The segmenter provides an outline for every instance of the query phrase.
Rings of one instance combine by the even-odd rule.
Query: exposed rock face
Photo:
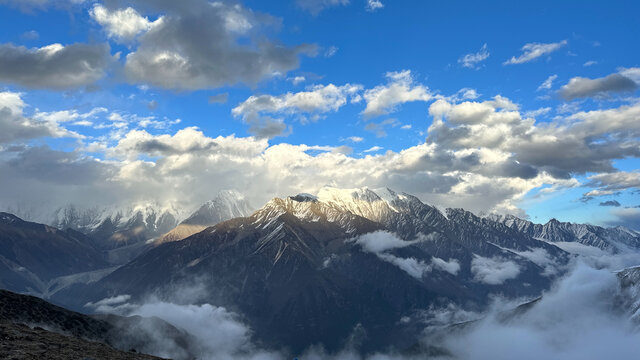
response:
[[[169,242],[150,250],[93,285],[67,291],[60,296],[77,299],[71,306],[80,307],[87,302],[121,294],[131,295],[134,299],[142,299],[145,294],[196,281],[207,291],[206,302],[229,308],[243,315],[258,337],[272,345],[286,344],[296,352],[319,342],[329,349],[340,349],[356,328],[367,333],[360,345],[365,350],[381,349],[392,343],[399,347],[411,345],[417,335],[411,322],[399,322],[400,318],[417,319],[416,314],[426,308],[452,302],[480,308],[487,304],[489,294],[499,294],[510,297],[537,297],[561,272],[546,271],[549,265],[529,256],[534,251],[560,268],[569,260],[569,255],[557,247],[519,232],[503,224],[460,210],[449,210],[446,215],[407,194],[399,194],[387,189],[378,190],[360,189],[346,190],[325,188],[316,196],[304,194],[286,198],[275,198],[250,216],[223,222],[178,242]]]
[[[92,281],[75,281],[67,277],[55,278],[55,289],[48,292],[52,299],[76,310],[86,310],[84,304],[119,295],[128,295],[131,302],[142,302],[151,294],[167,300],[182,287],[197,286],[204,293],[191,303],[222,306],[241,315],[261,341],[270,347],[287,347],[295,353],[319,343],[329,350],[343,349],[346,340],[363,352],[382,350],[391,345],[400,350],[412,347],[424,327],[421,322],[425,309],[451,304],[473,310],[484,310],[492,296],[535,299],[565,272],[572,255],[562,249],[567,244],[598,248],[611,253],[640,249],[638,234],[622,228],[610,229],[551,221],[543,226],[513,217],[479,216],[462,209],[447,209],[444,213],[410,195],[386,189],[338,189],[325,187],[316,195],[305,194],[273,199],[248,217],[248,207],[237,194],[225,193],[202,207],[169,234],[176,236],[153,244],[142,242],[108,250],[110,256],[142,243],[139,256],[122,266],[99,274],[91,271],[81,274]],[[180,241],[172,241],[192,232],[197,232]],[[93,318],[114,325],[114,321],[103,318]],[[136,217],[134,223],[145,223],[144,218]],[[229,217],[233,219],[209,225]]]

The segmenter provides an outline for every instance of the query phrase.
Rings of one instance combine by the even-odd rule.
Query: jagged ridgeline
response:
[[[286,347],[296,354],[318,343],[329,351],[336,351],[348,345],[365,352],[387,349],[412,349],[424,328],[425,309],[453,306],[471,311],[483,311],[495,295],[511,299],[536,299],[566,272],[573,259],[589,249],[606,255],[640,251],[640,234],[632,230],[565,223],[554,220],[542,225],[511,216],[478,216],[462,209],[440,209],[424,203],[412,195],[385,189],[340,189],[324,187],[315,195],[305,194],[273,199],[255,212],[242,195],[234,192],[223,192],[182,220],[174,217],[173,226],[158,226],[159,211],[135,214],[125,220],[102,220],[97,226],[64,230],[26,222],[8,214],[1,216],[2,286],[9,289],[36,294],[76,310],[88,312],[96,310],[86,304],[97,304],[103,299],[126,295],[130,303],[142,303],[151,296],[173,302],[182,288],[197,287],[199,296],[179,301],[195,304],[214,304],[238,313],[259,341],[269,347]],[[39,238],[48,239],[46,253],[59,252],[64,264],[51,263],[46,256],[36,259],[26,255],[43,246]],[[107,237],[99,231],[110,221],[113,226]],[[123,246],[118,237],[136,233]],[[365,335],[354,337],[354,328]],[[39,269],[45,265],[59,270]],[[24,236],[27,227],[32,235]]]

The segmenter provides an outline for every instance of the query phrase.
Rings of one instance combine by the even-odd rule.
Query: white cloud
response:
[[[356,136],[350,136],[352,137],[349,137],[346,139],[352,142],[357,143],[364,141],[364,138]]]
[[[130,83],[145,84],[168,89],[185,90],[214,89],[225,85],[252,84],[285,73],[298,67],[300,54],[314,54],[317,46],[305,44],[289,47],[261,36],[259,42],[254,34],[267,27],[274,26],[278,21],[265,14],[259,14],[238,4],[231,4],[220,2],[191,1],[172,4],[174,2],[148,2],[148,7],[156,13],[160,13],[162,17],[161,21],[156,21],[151,28],[138,38],[140,44],[126,56],[125,73]]]
[[[368,118],[387,114],[394,111],[397,106],[408,102],[421,101],[426,102],[432,100],[433,96],[425,85],[418,84],[414,84],[414,80],[410,70],[405,70],[398,72],[389,72],[385,75],[388,80],[387,85],[380,85],[370,89],[366,90],[363,97],[366,101],[366,107],[362,114]]]
[[[583,64],[584,67],[589,67],[597,64],[599,62],[595,61],[591,60],[592,61],[588,61]]]
[[[640,67],[633,67],[631,68],[619,68],[619,74],[632,80],[638,84],[640,84]]]
[[[457,332],[438,343],[451,352],[451,357],[462,360],[475,359],[531,359],[574,360],[611,358],[620,359],[633,359],[640,350],[640,338],[633,323],[629,320],[628,315],[620,311],[620,292],[616,276],[611,269],[603,269],[599,270],[580,264],[557,284],[538,301],[519,315],[504,321],[504,313],[518,304],[496,304],[490,315],[469,327],[467,331]]]
[[[477,53],[470,53],[465,55],[458,59],[458,63],[467,68],[472,68],[477,69],[479,63],[487,59],[490,55],[486,42],[480,49]]]
[[[592,175],[588,177],[589,180],[586,186],[597,188],[586,193],[585,196],[590,197],[609,195],[613,194],[617,192],[629,189],[640,189],[640,172],[628,172],[621,171],[617,172],[605,173]]]
[[[530,250],[517,252],[518,251],[513,251],[518,255],[523,257],[541,267],[544,269],[542,274],[547,276],[550,275],[554,275],[558,273],[561,267],[560,264],[557,264],[553,257],[543,248],[535,248]]]
[[[33,139],[47,137],[72,137],[79,138],[83,136],[62,127],[58,123],[71,120],[67,116],[75,112],[64,111],[53,114],[39,113],[32,118],[24,116],[23,109],[27,106],[22,99],[22,94],[13,92],[0,92],[0,144],[6,144],[17,143]]]
[[[400,258],[388,252],[389,250],[406,247],[428,239],[427,237],[422,237],[412,241],[406,241],[399,238],[394,234],[386,231],[376,231],[359,236],[354,239],[355,243],[361,246],[363,251],[376,254],[382,260],[388,262],[398,267],[416,279],[421,280],[424,273],[431,271],[432,267],[423,261],[413,258]]]
[[[294,77],[286,79],[290,81],[294,84],[292,85],[297,85],[301,83],[306,81],[306,78],[303,76],[296,76]]]
[[[130,41],[138,35],[147,31],[162,21],[162,18],[158,18],[156,21],[152,22],[146,17],[142,17],[136,10],[130,7],[123,9],[111,10],[99,4],[95,4],[89,13],[92,18],[104,28],[109,37],[120,40]]]
[[[548,114],[552,109],[549,107],[543,107],[545,108],[541,108],[531,111],[525,112],[524,115],[527,118],[536,118],[540,116]]]
[[[546,90],[548,90],[552,88],[553,82],[556,78],[557,80],[558,75],[550,75],[537,89],[537,91]]]
[[[498,257],[491,258],[487,258],[475,255],[471,263],[471,270],[474,275],[474,280],[489,285],[499,285],[510,279],[515,279],[520,273],[520,268],[515,262]]]
[[[559,42],[553,43],[531,43],[525,44],[522,48],[523,54],[517,57],[513,57],[504,62],[505,65],[510,64],[520,64],[532,61],[540,57],[555,51],[567,45],[569,43],[565,40]]]
[[[436,257],[433,257],[431,261],[431,265],[436,269],[447,272],[453,275],[457,275],[460,269],[460,264],[458,260],[454,259],[449,259],[449,261],[444,260]]]
[[[375,152],[379,151],[383,149],[383,147],[378,146],[374,146],[370,148],[363,151],[364,153]]]
[[[294,145],[285,143],[271,144],[265,139],[230,136],[209,137],[195,127],[173,131],[143,131],[141,126],[160,127],[178,121],[111,111],[108,120],[91,119],[98,134],[72,152],[57,151],[46,148],[15,148],[0,152],[0,198],[4,207],[18,203],[37,204],[44,210],[71,202],[81,206],[125,206],[133,203],[154,201],[177,208],[194,208],[219,189],[235,189],[248,194],[253,204],[261,204],[275,196],[286,196],[301,192],[313,193],[328,183],[338,187],[385,186],[416,195],[424,201],[444,207],[462,207],[469,210],[521,214],[518,201],[535,189],[546,185],[553,189],[578,186],[579,182],[571,176],[576,173],[599,173],[615,171],[612,161],[638,155],[640,147],[636,146],[640,125],[637,121],[640,105],[624,105],[617,108],[582,112],[540,123],[521,114],[517,104],[499,96],[487,101],[452,103],[444,99],[437,100],[429,108],[434,120],[425,142],[397,151],[390,150],[371,153],[363,157],[348,155],[350,149],[332,146]],[[58,128],[53,132],[49,121],[41,121],[21,115],[19,126],[38,124],[36,132],[16,133],[2,142],[17,143],[44,136],[72,136],[64,127],[82,119],[56,123]],[[19,96],[13,95],[6,108],[21,109],[27,106]],[[100,160],[85,156],[84,151],[96,152]],[[75,115],[71,112],[51,112],[49,116]],[[615,192],[591,183],[592,189]],[[282,117],[296,115],[280,108]]]
[[[242,117],[243,121],[253,126],[255,134],[262,137],[271,137],[275,135],[281,135],[281,133],[271,134],[265,134],[258,125],[263,121],[268,123],[278,122],[282,123],[282,119],[275,119],[265,115],[288,116],[295,115],[299,121],[303,122],[319,120],[324,113],[336,111],[343,106],[357,98],[357,94],[363,89],[360,85],[347,84],[340,86],[330,84],[325,86],[321,85],[311,86],[305,91],[294,93],[290,92],[279,96],[265,95],[253,95],[231,110],[235,117]]]
[[[367,0],[366,9],[366,10],[371,12],[375,11],[384,7],[384,5],[381,1],[377,0]]]

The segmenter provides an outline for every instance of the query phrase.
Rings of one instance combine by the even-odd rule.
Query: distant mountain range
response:
[[[572,258],[586,248],[612,254],[640,250],[640,234],[628,229],[564,223],[553,220],[543,225],[510,216],[478,216],[462,209],[448,209],[443,212],[411,195],[386,189],[340,189],[325,187],[315,195],[304,194],[283,198],[275,198],[254,212],[241,194],[224,191],[181,222],[157,211],[140,212],[123,220],[104,220],[95,227],[76,227],[86,233],[32,224],[39,238],[51,234],[52,252],[64,253],[54,265],[45,257],[36,260],[19,257],[13,253],[32,253],[24,247],[29,242],[5,241],[6,235],[17,232],[23,222],[8,214],[2,215],[4,227],[0,228],[0,246],[7,264],[3,270],[14,281],[1,284],[8,289],[34,292],[77,310],[89,311],[85,304],[120,295],[129,295],[132,302],[142,302],[150,294],[169,298],[183,286],[197,286],[204,291],[193,303],[208,303],[226,307],[242,315],[259,339],[272,346],[286,346],[296,353],[319,343],[330,351],[344,348],[346,339],[353,342],[355,329],[362,333],[355,346],[367,353],[393,346],[399,349],[412,347],[423,328],[424,309],[451,304],[473,310],[485,309],[492,296],[536,299],[565,273]],[[44,265],[59,269],[57,277],[108,269],[101,274],[66,283],[49,292],[52,276],[47,277],[37,268]],[[136,243],[140,247],[119,259],[132,258],[114,269],[113,250],[129,248]],[[34,286],[20,273],[22,267],[49,286]]]

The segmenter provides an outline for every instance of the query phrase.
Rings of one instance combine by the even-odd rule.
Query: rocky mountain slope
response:
[[[0,290],[0,326],[3,330],[0,334],[0,358],[34,358],[39,355],[48,358],[70,359],[74,358],[83,359],[89,357],[100,359],[151,359],[155,357],[138,353],[159,353],[170,344],[175,351],[161,355],[170,355],[177,359],[187,359],[192,357],[193,345],[188,334],[157,318],[123,317],[113,315],[105,316],[89,316],[61,308],[36,297]]]
[[[109,267],[100,252],[90,245],[90,239],[83,234],[73,230],[62,230],[49,226],[25,221],[13,215],[5,213],[0,213],[0,287],[28,293],[41,294],[48,292],[51,282],[57,278],[73,274],[84,273]]]
[[[365,350],[381,349],[393,342],[396,346],[404,341],[411,345],[422,310],[440,304],[454,303],[474,308],[483,308],[492,294],[510,297],[537,297],[559,275],[571,256],[560,248],[522,233],[505,225],[459,209],[449,210],[444,214],[414,197],[387,190],[323,188],[316,196],[302,194],[287,198],[275,198],[250,216],[226,221],[180,241],[165,243],[147,252],[90,286],[79,286],[60,294],[59,300],[74,299],[69,306],[80,307],[87,302],[122,294],[131,295],[133,301],[141,301],[147,293],[171,293],[177,284],[192,284],[196,278],[199,286],[207,290],[205,302],[227,307],[245,316],[258,337],[273,345],[286,344],[296,351],[318,343],[335,350],[345,346],[343,342],[357,327],[367,334],[360,346]]]
[[[555,243],[575,242],[581,244],[594,247],[611,252],[616,253],[630,249],[640,249],[640,235],[636,232],[622,227],[608,228],[587,224],[577,224],[566,222],[561,222],[553,218],[545,224],[538,224],[509,215],[505,216],[491,216],[490,219],[503,224],[517,231],[535,238],[542,239]]]

